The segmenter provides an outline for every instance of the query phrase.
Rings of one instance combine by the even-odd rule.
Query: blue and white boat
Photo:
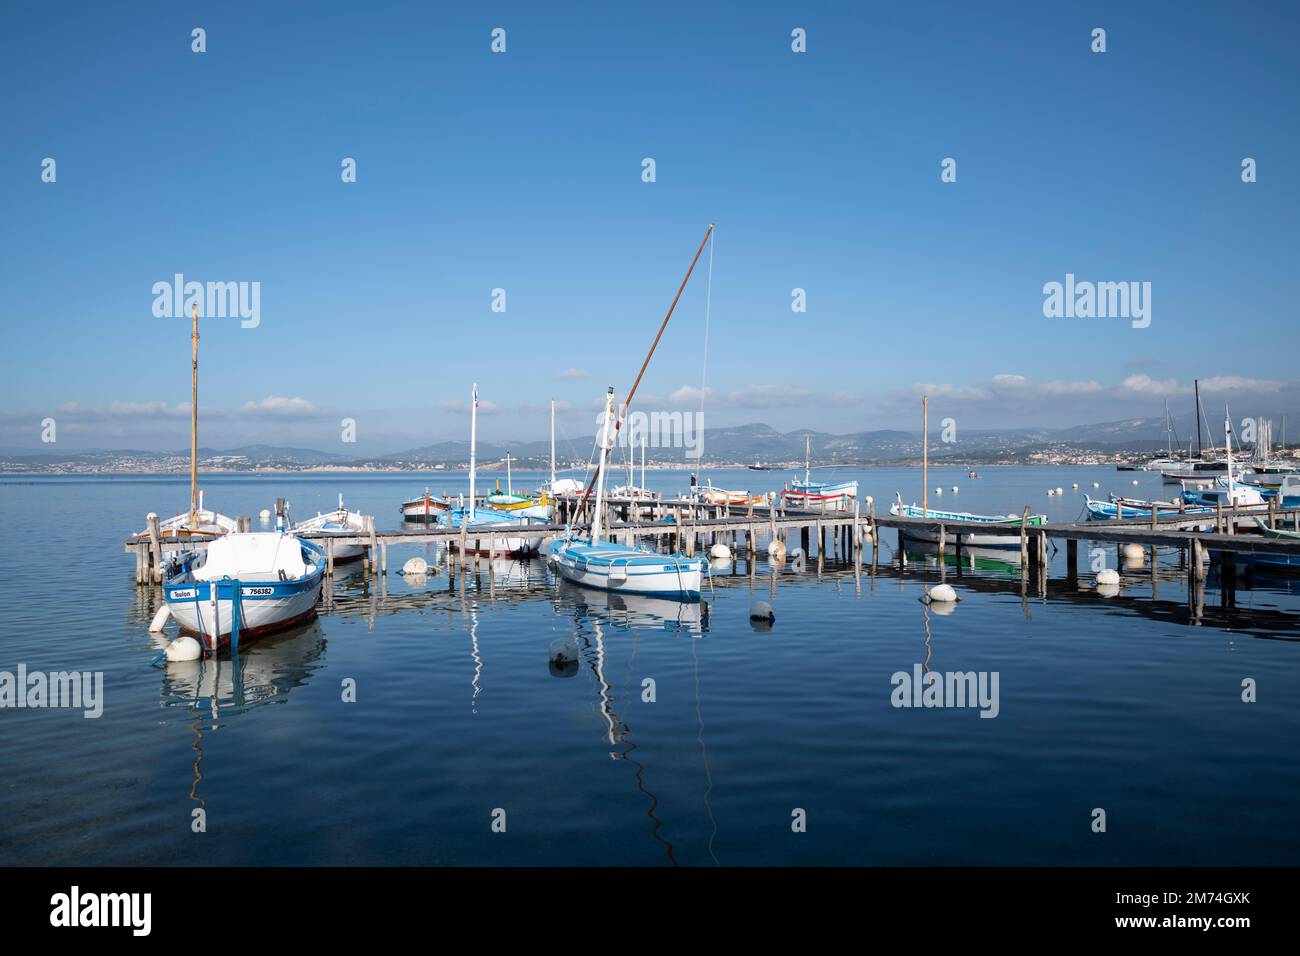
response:
[[[194,553],[164,585],[164,599],[183,633],[197,636],[201,645],[210,651],[304,622],[315,616],[325,564],[320,548],[288,532],[233,532],[212,541],[205,551]]]
[[[1213,509],[1201,506],[1184,504],[1180,509],[1179,503],[1168,501],[1157,501],[1126,498],[1112,494],[1108,501],[1093,499],[1085,494],[1086,507],[1089,520],[1094,521],[1149,519],[1154,508],[1157,517],[1194,516],[1213,513]]]
[[[795,480],[788,483],[781,493],[784,504],[789,507],[799,509],[835,511],[849,510],[858,493],[859,485],[856,480],[835,483],[811,481],[810,436],[806,436],[805,474],[803,481]]]
[[[984,515],[936,510],[932,508],[904,504],[900,493],[896,493],[896,499],[890,509],[891,515],[945,522],[969,522],[1018,528],[1022,522],[1022,515]],[[1009,534],[986,534],[961,532],[963,546],[990,548],[1019,548],[1019,537]],[[906,537],[914,540],[937,543],[939,535],[937,530],[907,528],[904,533]],[[1048,523],[1044,514],[1029,515],[1026,523],[1033,528]],[[956,543],[957,534],[945,531],[945,543]]]
[[[485,555],[489,557],[530,557],[538,553],[542,540],[541,531],[529,532],[530,528],[544,527],[548,522],[546,518],[498,510],[477,504],[476,492],[477,384],[472,387],[469,487],[469,499],[439,515],[436,520],[445,527],[466,529],[465,553]],[[475,538],[476,531],[491,531],[496,533],[493,538]],[[460,550],[460,541],[454,539],[448,546],[453,550]]]
[[[704,558],[660,553],[601,539],[605,468],[620,423],[615,416],[613,391],[611,387],[607,392],[605,413],[598,439],[600,454],[595,493],[594,515],[589,536],[585,539],[570,530],[547,546],[547,558],[551,567],[565,579],[581,585],[602,590],[696,601],[700,598],[705,563]]]

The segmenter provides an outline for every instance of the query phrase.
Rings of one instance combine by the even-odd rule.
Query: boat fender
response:
[[[401,570],[401,574],[422,575],[427,574],[428,568],[427,562],[424,558],[416,556],[409,559],[405,562]]]
[[[170,605],[164,603],[159,609],[152,620],[149,629],[150,633],[156,633],[162,631],[167,621],[171,616],[171,610]]]
[[[182,662],[198,660],[202,655],[202,647],[195,638],[188,636],[181,636],[170,642],[165,649],[165,657],[170,662]]]

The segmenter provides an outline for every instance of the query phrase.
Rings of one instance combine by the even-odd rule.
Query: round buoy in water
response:
[[[577,663],[580,658],[580,651],[578,643],[573,637],[558,638],[549,645],[548,656],[550,660],[557,663]]]
[[[1063,495],[1064,491],[1064,489],[1063,488],[1058,486],[1055,490],[1056,494],[1059,495]]]
[[[198,660],[202,655],[202,647],[195,638],[188,636],[181,636],[170,642],[165,649],[164,653],[167,660],[171,662],[181,662]]]
[[[1097,572],[1095,580],[1099,589],[1103,586],[1117,586],[1120,581],[1119,573],[1113,569],[1105,568]]]
[[[775,616],[773,608],[770,603],[763,601],[757,601],[751,604],[749,611],[749,616],[750,620],[759,620],[774,621]]]
[[[272,516],[272,512],[268,509],[262,509],[259,514],[260,519],[264,521],[268,521]]]
[[[941,487],[937,487],[936,486],[935,491],[936,496],[941,496],[943,492]]]
[[[786,547],[784,543],[778,539],[774,539],[768,543],[767,549],[769,557],[779,560],[783,560],[786,555]]]
[[[1047,495],[1050,497],[1054,496],[1055,493],[1054,490],[1049,488],[1047,491]]]
[[[732,556],[730,548],[726,544],[718,543],[712,546],[710,550],[710,557],[714,559],[725,560],[730,560]]]
[[[1092,484],[1092,488],[1096,489],[1100,487],[1099,482],[1094,481]]]
[[[930,589],[926,594],[931,602],[946,603],[956,602],[959,598],[953,587],[947,584],[939,584]]]
[[[1072,485],[1072,489],[1074,490],[1078,490],[1079,486],[1079,484],[1077,483],[1073,483]]]
[[[874,501],[873,496],[867,495],[864,500],[870,506]]]
[[[951,489],[952,493],[956,493],[960,490],[959,489],[957,485],[953,485]]]
[[[427,574],[428,570],[428,563],[424,558],[416,556],[409,559],[405,562],[401,570],[401,574],[422,575]]]
[[[1139,544],[1131,543],[1123,546],[1123,557],[1126,564],[1137,566],[1141,566],[1144,562],[1145,558],[1145,549]]]
[[[1132,480],[1132,485],[1136,486],[1140,483],[1137,479],[1133,479],[1135,480]]]

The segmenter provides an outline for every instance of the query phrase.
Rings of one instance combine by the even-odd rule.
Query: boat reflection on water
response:
[[[962,547],[959,560],[953,546],[949,545],[944,548],[943,561],[945,566],[963,571],[981,571],[999,574],[1014,574],[1019,577],[1021,570],[1019,550]],[[938,566],[938,545],[908,539],[905,550],[907,561],[934,567]]]
[[[306,683],[320,664],[327,644],[319,618],[299,627],[265,637],[228,656],[223,655],[189,662],[168,662],[160,667],[163,677],[160,693],[162,707],[181,711],[183,720],[208,715],[214,723],[221,717],[230,717],[262,704],[286,702],[290,690]]]
[[[565,582],[560,583],[558,607],[571,606],[580,622],[584,619],[605,624],[620,630],[653,630],[701,635],[708,632],[710,605],[705,602],[685,602],[675,599],[593,590]]]

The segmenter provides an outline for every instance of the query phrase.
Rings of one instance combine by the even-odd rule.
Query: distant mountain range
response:
[[[806,438],[811,438],[813,462],[828,464],[912,462],[921,456],[921,433],[887,429],[838,435],[804,428],[783,433],[763,423],[705,429],[702,456],[688,456],[688,448],[650,446],[646,458],[654,464],[787,464],[803,461]],[[1163,417],[1131,419],[1054,429],[957,430],[955,435],[945,434],[940,422],[931,431],[931,460],[973,463],[1018,462],[1091,455],[1103,458],[1141,457],[1165,450],[1167,438]],[[447,441],[379,456],[359,456],[294,447],[255,445],[226,449],[200,448],[199,459],[206,470],[357,468],[404,470],[465,467],[469,457],[468,441]],[[39,449],[0,447],[0,470],[11,472],[108,471],[170,471],[188,468],[189,449],[164,452],[123,449],[89,449],[62,451],[50,446]],[[479,443],[478,460],[486,467],[498,465],[509,453],[516,468],[537,468],[549,465],[549,441]],[[592,448],[561,442],[560,456],[571,464],[585,462]],[[1196,429],[1190,415],[1173,424],[1179,447],[1186,448]],[[1221,423],[1214,435],[1204,434],[1206,444],[1222,444]]]

